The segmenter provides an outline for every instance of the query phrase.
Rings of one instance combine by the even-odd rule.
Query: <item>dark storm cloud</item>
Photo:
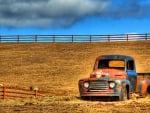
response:
[[[73,24],[77,21],[87,16],[99,14],[99,13],[103,12],[103,11],[107,5],[107,0],[105,0],[105,2],[102,0],[0,0],[0,26],[17,27],[22,27],[26,26],[33,27],[65,27],[69,26]]]
[[[148,11],[150,10],[150,5],[148,4],[143,4],[139,3],[143,0],[0,0],[0,26],[9,27],[66,27],[70,26],[84,18],[90,16],[96,16],[108,18],[116,18],[114,19],[121,18],[142,18],[149,15]]]

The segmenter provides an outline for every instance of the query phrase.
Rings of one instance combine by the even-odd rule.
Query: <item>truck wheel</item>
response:
[[[128,99],[127,90],[128,89],[124,88],[121,90],[121,93],[119,97],[119,101],[124,101]]]
[[[84,100],[88,100],[90,98],[86,96],[81,96],[81,99]]]
[[[146,93],[145,94],[146,97],[150,97],[150,85],[147,89]]]

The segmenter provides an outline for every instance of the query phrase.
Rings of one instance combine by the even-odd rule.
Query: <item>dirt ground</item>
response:
[[[82,78],[88,77],[91,71],[96,57],[102,54],[120,54],[133,56],[136,61],[137,72],[150,72],[150,68],[148,67],[150,59],[149,55],[150,51],[150,41],[146,41],[144,42],[123,42],[101,43],[51,43],[17,44],[0,44],[0,67],[1,65],[0,74],[0,84],[7,86],[14,86],[24,88],[28,88],[33,85],[38,86],[39,90],[43,90],[55,92],[60,93],[64,93],[64,96],[48,95],[41,97],[36,98],[18,99],[8,99],[4,100],[0,99],[0,113],[143,113],[150,113],[150,98],[133,98],[129,100],[121,102],[117,101],[93,101],[89,100],[87,101],[79,99],[78,84],[78,80]]]
[[[43,97],[36,99],[26,99],[22,100],[22,99],[11,100],[7,100],[1,101],[0,108],[0,113],[149,113],[150,109],[150,99],[149,97],[145,98],[133,99],[125,101],[120,101],[122,102],[116,101],[110,102],[112,101],[99,101],[81,100],[77,97],[71,97],[67,96],[69,97]]]

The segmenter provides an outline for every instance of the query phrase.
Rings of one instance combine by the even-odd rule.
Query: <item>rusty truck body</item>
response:
[[[133,57],[124,55],[104,55],[97,57],[94,65],[92,73],[91,72],[90,77],[79,80],[78,84],[79,88],[80,97],[84,99],[84,98],[89,97],[97,97],[101,98],[102,97],[108,97],[115,98],[119,100],[125,100],[130,99],[131,94],[134,93],[138,93],[140,97],[141,96],[145,96],[149,94],[150,92],[150,73],[137,73],[136,71],[136,67],[135,62]]]

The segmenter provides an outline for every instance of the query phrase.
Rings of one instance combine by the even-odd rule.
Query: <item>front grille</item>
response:
[[[96,91],[94,92],[99,91],[103,91],[101,92],[109,90],[108,89],[108,82],[103,80],[98,80],[96,81],[91,81],[90,84],[89,91]]]

